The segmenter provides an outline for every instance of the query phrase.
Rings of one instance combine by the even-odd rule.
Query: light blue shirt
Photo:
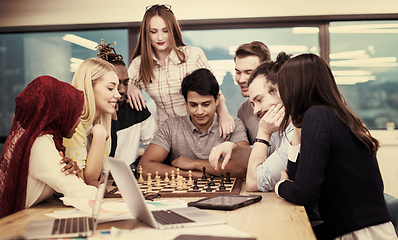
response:
[[[276,184],[280,179],[280,172],[287,168],[288,154],[288,150],[289,142],[292,138],[293,134],[293,126],[291,122],[281,137],[278,132],[272,133],[270,140],[271,147],[268,148],[267,159],[261,164],[257,168],[257,186],[260,191],[265,192],[273,190]]]

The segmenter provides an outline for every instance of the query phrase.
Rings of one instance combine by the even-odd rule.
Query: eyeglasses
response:
[[[147,11],[153,7],[156,6],[156,9],[160,7],[165,7],[167,11],[171,11],[169,12],[173,13],[171,9],[171,5],[167,4],[161,5],[156,4],[154,5],[149,5],[146,7],[146,11]]]

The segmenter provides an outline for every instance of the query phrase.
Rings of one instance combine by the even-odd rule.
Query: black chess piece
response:
[[[207,185],[209,186],[206,188],[206,192],[212,192],[212,190],[210,182],[209,181]]]
[[[132,163],[131,165],[130,163],[130,168],[133,173],[133,174],[137,180],[139,177],[139,176],[136,166]]]
[[[206,172],[206,167],[204,166],[202,167],[203,173],[203,174],[201,178],[201,179],[206,180],[207,179]]]
[[[198,183],[196,179],[194,181],[193,190],[199,190],[199,188],[197,184]]]
[[[231,183],[230,174],[230,172],[226,172],[226,178],[225,183]]]
[[[225,183],[224,185],[224,180],[223,173],[220,173],[223,175],[220,175],[221,179],[220,185],[219,186],[219,190],[224,191],[222,190],[226,190]]]
[[[210,178],[210,183],[209,181],[210,185],[211,186],[215,186],[214,178],[213,174]]]

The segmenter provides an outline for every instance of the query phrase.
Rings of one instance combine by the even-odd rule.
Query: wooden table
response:
[[[206,210],[214,214],[227,219],[227,224],[251,235],[259,240],[266,239],[276,239],[280,240],[303,239],[307,240],[312,239],[316,239],[313,233],[307,216],[304,207],[291,204],[280,198],[273,192],[265,193],[248,193],[243,190],[240,194],[253,194],[262,195],[263,199],[259,202],[249,206],[232,211],[226,211]],[[21,237],[28,222],[32,220],[44,219],[48,218],[44,213],[51,213],[56,210],[64,210],[68,208],[61,201],[54,197],[39,204],[31,208],[23,210],[0,220],[0,239],[12,239]],[[139,227],[145,223],[138,223],[138,220],[133,219],[122,221],[99,224],[97,229],[109,229],[113,226],[123,229],[129,229]],[[189,198],[189,201],[197,200],[197,198]]]

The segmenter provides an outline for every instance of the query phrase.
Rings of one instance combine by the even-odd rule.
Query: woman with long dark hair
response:
[[[277,185],[275,190],[279,196],[290,202],[300,205],[309,206],[317,203],[320,216],[324,223],[324,239],[397,239],[383,195],[383,183],[376,157],[379,144],[377,140],[373,138],[361,120],[349,110],[344,99],[339,90],[329,67],[325,61],[315,54],[302,54],[291,59],[282,66],[278,76],[278,83],[280,95],[285,108],[285,115],[281,124],[281,131],[287,128],[290,118],[294,126],[294,131],[289,150],[289,159],[286,171],[282,171],[281,180]]]

